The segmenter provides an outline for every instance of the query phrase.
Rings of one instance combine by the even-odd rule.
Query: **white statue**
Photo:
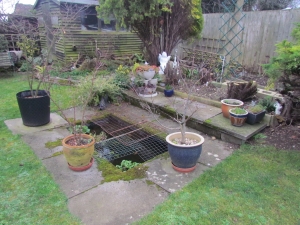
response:
[[[277,99],[274,105],[275,109],[275,115],[280,115],[281,113],[282,106],[278,100]]]
[[[160,63],[160,67],[159,74],[164,74],[164,71],[168,62],[169,61],[171,56],[167,56],[167,53],[165,52],[161,52],[163,53],[158,55],[160,56],[158,58]]]
[[[175,53],[173,65],[173,69],[176,68],[177,68],[177,63],[178,65],[177,60],[177,50],[176,48]]]

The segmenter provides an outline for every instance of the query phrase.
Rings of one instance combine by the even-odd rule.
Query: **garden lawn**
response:
[[[26,80],[26,76],[12,76],[8,77],[0,77],[0,94],[1,98],[0,105],[0,135],[1,145],[0,150],[1,154],[0,161],[1,168],[0,183],[0,225],[21,224],[45,224],[49,225],[66,224],[80,224],[79,220],[70,214],[67,207],[67,199],[44,166],[27,144],[24,143],[19,135],[13,135],[4,122],[6,119],[20,118],[16,97],[16,93],[23,90],[27,90],[28,86]],[[56,87],[56,92],[52,94],[60,101],[64,108],[68,106],[68,99],[64,100],[68,91],[68,87]]]
[[[169,199],[159,206],[149,215],[136,224],[146,224],[188,224],[240,224],[244,225],[251,224],[300,224],[300,156],[299,152],[277,150],[271,147],[260,145],[252,146],[248,145],[244,145],[220,164],[206,172],[183,189],[170,195]]]

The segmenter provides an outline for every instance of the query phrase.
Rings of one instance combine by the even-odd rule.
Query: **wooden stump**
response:
[[[243,101],[244,101],[254,96],[257,92],[257,86],[256,82],[248,81],[250,82],[231,82],[227,83],[227,98],[232,99],[237,99]]]

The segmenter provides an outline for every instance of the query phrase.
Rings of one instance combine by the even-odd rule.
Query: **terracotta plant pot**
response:
[[[173,166],[172,166],[176,171],[181,172],[189,172],[193,171],[196,167],[196,164],[199,158],[202,151],[202,144],[204,143],[204,139],[201,135],[194,133],[190,132],[186,132],[186,138],[193,139],[197,140],[199,142],[193,145],[182,145],[173,143],[172,140],[176,138],[181,138],[181,134],[180,132],[176,132],[176,133],[169,134],[166,138],[166,140],[168,144],[168,150]]]
[[[95,140],[92,136],[85,134],[81,134],[82,138],[89,139],[93,140],[91,142],[85,145],[81,146],[73,146],[66,144],[67,141],[75,137],[72,135],[68,136],[62,140],[63,150],[64,155],[69,165],[69,168],[75,171],[82,171],[87,169],[91,167],[92,165],[93,160],[91,160],[94,152],[94,148]]]
[[[245,114],[236,114],[231,111],[234,109],[230,109],[229,111],[230,117],[231,125],[239,127],[243,126],[243,125],[245,122],[247,118],[248,114],[247,110]]]
[[[235,99],[224,99],[222,100],[221,101],[222,105],[221,106],[222,112],[224,117],[229,118],[229,110],[234,108],[243,106],[244,103],[242,101]]]

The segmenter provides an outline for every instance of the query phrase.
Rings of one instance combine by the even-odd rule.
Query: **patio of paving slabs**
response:
[[[83,223],[88,225],[99,224],[128,224],[138,220],[152,211],[155,206],[163,202],[167,198],[169,194],[180,189],[196,178],[206,170],[216,165],[231,154],[237,146],[216,139],[202,133],[205,139],[201,156],[194,172],[188,173],[179,173],[172,169],[170,157],[158,157],[157,159],[148,161],[144,163],[148,168],[145,178],[128,181],[118,181],[108,182],[101,184],[103,180],[102,172],[97,170],[97,161],[89,170],[81,172],[75,172],[69,169],[66,161],[63,155],[55,154],[62,150],[62,145],[49,150],[44,143],[52,142],[65,137],[69,133],[66,127],[66,122],[56,113],[51,113],[51,122],[47,125],[39,127],[24,127],[20,118],[4,121],[13,134],[20,134],[25,143],[27,143],[39,158],[58,184],[68,198],[68,205],[70,212],[82,220]],[[107,109],[103,111],[92,109],[88,111],[88,118],[104,113],[110,113],[124,118],[135,123],[142,120],[154,121],[152,115],[142,109],[133,106],[128,103],[121,103],[119,106],[109,105]],[[162,119],[162,123],[167,126],[176,128],[177,124],[167,119]],[[66,113],[71,115],[72,110],[67,110]],[[192,129],[187,130],[199,133],[201,133]],[[174,130],[168,130],[169,134]]]

